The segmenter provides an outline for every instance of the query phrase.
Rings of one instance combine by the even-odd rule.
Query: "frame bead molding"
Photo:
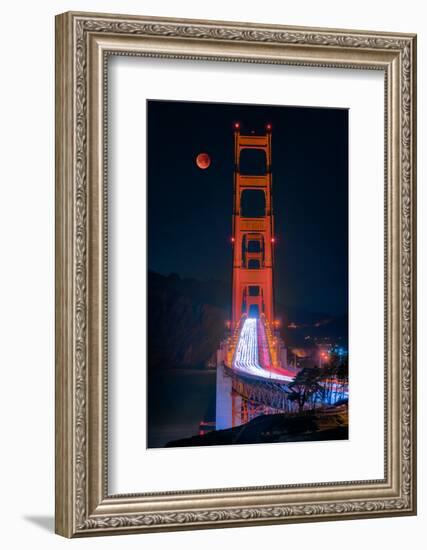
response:
[[[56,17],[56,439],[56,532],[67,537],[106,534],[353,518],[414,514],[416,509],[415,340],[415,205],[416,36],[407,34],[289,27],[227,22],[186,20],[69,12]],[[381,480],[274,487],[189,491],[140,495],[108,495],[106,473],[106,353],[104,340],[106,303],[103,270],[106,262],[104,196],[106,147],[102,129],[105,123],[105,66],[101,53],[111,55],[132,55],[254,63],[294,64],[304,66],[383,70],[385,74],[385,178],[386,290],[385,305],[386,333],[386,419],[385,478]]]

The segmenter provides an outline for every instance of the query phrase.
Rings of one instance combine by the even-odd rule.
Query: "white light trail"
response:
[[[257,323],[257,319],[253,318],[249,318],[245,320],[239,336],[233,363],[234,368],[248,374],[273,380],[291,381],[292,377],[287,376],[264,369],[260,364],[258,356],[258,344]]]

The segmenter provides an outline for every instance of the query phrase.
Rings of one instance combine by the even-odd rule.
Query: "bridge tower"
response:
[[[240,123],[234,123],[234,184],[232,236],[233,250],[232,316],[232,330],[238,325],[242,314],[246,314],[250,316],[264,314],[268,322],[272,323],[274,318],[273,301],[273,274],[274,222],[272,204],[271,141],[272,137],[271,125],[267,124],[263,135],[253,134],[243,135],[240,130]],[[264,199],[262,213],[252,217],[245,212],[245,197],[255,191],[259,192],[255,197]],[[258,157],[256,167],[256,173],[241,172],[242,157],[253,155],[254,151]]]

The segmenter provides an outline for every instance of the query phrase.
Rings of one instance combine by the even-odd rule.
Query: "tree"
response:
[[[344,396],[346,387],[348,382],[348,360],[347,356],[342,357],[335,353],[330,353],[329,360],[320,370],[320,384],[323,389],[322,397],[325,402],[334,403],[338,400],[338,396],[340,393],[341,398]]]
[[[341,387],[341,398],[343,398],[345,393],[345,390],[348,385],[349,376],[348,363],[348,359],[346,356],[342,361],[337,370],[337,379]]]
[[[319,383],[321,374],[320,370],[316,368],[303,368],[296,376],[292,382],[288,386],[289,394],[288,399],[297,403],[300,411],[303,411],[305,405],[309,402],[310,398],[321,392],[323,388]]]

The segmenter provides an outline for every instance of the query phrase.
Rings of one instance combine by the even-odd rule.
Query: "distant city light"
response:
[[[325,360],[328,359],[328,354],[327,352],[323,352],[319,355],[321,355],[321,358]]]
[[[234,124],[234,128],[237,129],[241,128],[240,127],[240,123],[239,122],[235,122]]]
[[[271,122],[270,124],[269,122],[266,126],[267,131],[268,130],[271,130],[272,128]]]

